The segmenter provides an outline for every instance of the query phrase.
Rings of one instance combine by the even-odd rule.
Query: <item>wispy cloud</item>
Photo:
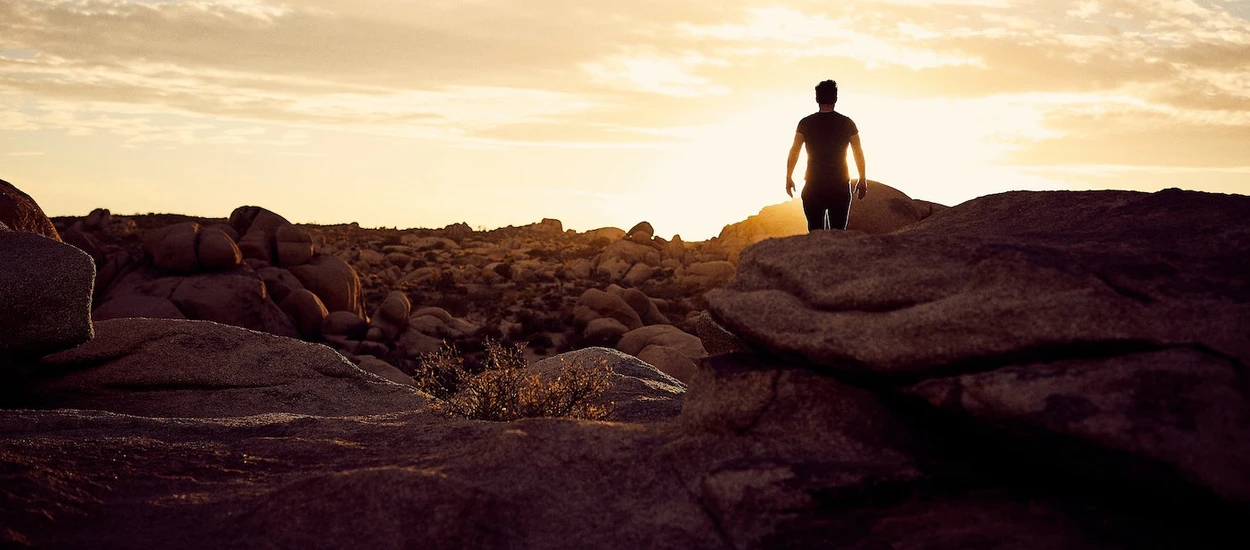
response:
[[[469,146],[509,143],[636,145],[673,139],[668,129],[710,123],[725,112],[746,107],[758,93],[808,89],[816,78],[836,77],[848,87],[899,98],[1051,98],[1031,103],[1046,131],[1013,153],[1020,162],[1087,163],[1091,143],[1107,144],[1116,162],[1144,162],[1176,155],[1226,165],[1246,161],[1233,151],[1250,133],[1250,28],[1245,1],[1206,0],[850,0],[835,3],[813,0],[703,2],[688,0],[588,3],[571,0],[499,2],[304,0],[9,0],[0,6],[0,130],[52,129],[78,134],[105,132],[127,137],[131,143],[290,143],[270,133],[230,134],[236,127],[307,126],[459,142]]]

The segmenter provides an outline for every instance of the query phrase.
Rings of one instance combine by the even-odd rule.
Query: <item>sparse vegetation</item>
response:
[[[529,371],[523,355],[524,344],[507,345],[495,340],[488,340],[485,345],[484,362],[478,369],[470,369],[454,346],[446,345],[436,352],[424,355],[419,360],[415,379],[420,388],[436,398],[434,409],[446,414],[490,421],[508,421],[533,417],[564,417],[595,420],[605,419],[610,413],[610,407],[591,404],[592,399],[602,394],[607,389],[610,371],[605,364],[587,365],[580,361],[565,365],[553,379]]]

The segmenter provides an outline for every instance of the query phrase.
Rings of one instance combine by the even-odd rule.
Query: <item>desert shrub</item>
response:
[[[535,417],[564,417],[595,420],[605,419],[610,413],[610,407],[590,404],[590,400],[602,394],[608,388],[610,371],[605,363],[586,365],[581,360],[565,365],[555,378],[544,378],[528,371],[523,352],[524,344],[507,345],[495,340],[487,340],[483,364],[475,372],[466,367],[464,359],[453,346],[445,346],[438,351],[421,357],[415,378],[419,387],[436,398],[433,409],[444,414],[481,420],[506,421]]]
[[[449,399],[459,390],[461,381],[470,375],[464,365],[464,359],[454,345],[446,343],[437,351],[420,355],[417,360],[413,375],[417,388],[444,402]]]

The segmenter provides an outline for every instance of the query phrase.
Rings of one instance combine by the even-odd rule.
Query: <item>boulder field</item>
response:
[[[1024,549],[1247,548],[1250,507],[1250,408],[1246,375],[1250,298],[1243,258],[1250,257],[1250,198],[1170,190],[1152,194],[1124,192],[1020,192],[978,198],[889,233],[829,233],[766,240],[743,250],[731,283],[706,295],[707,311],[688,316],[700,340],[661,320],[626,287],[563,287],[587,325],[622,325],[618,349],[588,348],[555,355],[530,367],[547,377],[563,362],[602,362],[609,367],[618,417],[605,422],[545,418],[499,423],[450,418],[431,412],[429,395],[361,369],[335,347],[209,321],[120,318],[96,321],[88,341],[49,338],[39,352],[0,358],[0,536],[5,546],[41,548],[677,548]],[[322,330],[386,356],[386,336],[469,331],[465,318],[388,290],[369,319],[341,308],[327,314]],[[483,257],[459,264],[480,267],[464,285],[523,274],[529,267],[503,247],[465,243],[475,232],[455,226],[452,236],[416,236],[377,259],[357,248],[353,262],[411,262],[421,253],[474,249]],[[305,255],[303,238],[249,209],[239,219],[260,225],[248,248],[257,257],[225,271],[258,271],[335,253],[326,242]],[[86,283],[48,278],[46,284],[76,287],[69,327],[90,323]],[[612,242],[651,247],[654,230],[642,224],[590,248],[598,258]],[[677,377],[637,358],[659,347],[688,361]],[[62,243],[17,244],[32,261],[63,256]],[[535,230],[561,234],[546,222],[508,238],[534,239]],[[663,317],[673,311],[644,295]]]

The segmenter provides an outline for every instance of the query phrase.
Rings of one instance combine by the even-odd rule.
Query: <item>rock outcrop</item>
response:
[[[235,268],[242,263],[242,255],[238,246],[230,236],[218,229],[209,227],[205,228],[194,222],[187,222],[168,226],[149,232],[144,239],[144,248],[155,266],[163,271],[175,273],[194,273],[204,271],[217,271]]]
[[[968,370],[977,364],[1058,353],[1058,357],[1127,353],[1189,345],[1211,350],[1213,360],[1247,361],[1250,351],[1244,328],[1250,325],[1250,289],[1241,266],[1250,229],[1241,213],[1250,203],[1246,197],[1167,191],[1154,194],[1119,192],[1061,193],[1009,193],[981,198],[939,214],[910,229],[886,235],[828,232],[763,242],[747,250],[735,280],[727,289],[709,292],[712,313],[731,330],[778,353],[797,353],[818,365],[850,375],[913,379]],[[1062,222],[1054,221],[1055,212],[1063,212]]]
[[[631,331],[623,335],[616,344],[616,348],[622,352],[634,356],[654,366],[666,374],[684,382],[692,379],[698,367],[698,362],[708,355],[699,338],[670,325],[652,325]]]
[[[749,344],[780,356],[797,357],[833,375],[875,386],[894,386],[952,414],[1062,451],[1066,464],[1075,456],[1106,478],[1195,487],[1241,503],[1250,503],[1250,477],[1240,465],[1250,457],[1250,395],[1243,379],[1250,360],[1250,294],[1243,259],[1250,256],[1250,198],[1170,190],[1152,194],[1124,192],[1009,193],[981,198],[935,215],[921,224],[887,235],[824,233],[762,242],[744,252],[736,280],[726,289],[708,294],[713,316]]]
[[[365,314],[361,283],[356,271],[344,261],[334,256],[320,255],[303,264],[290,267],[289,271],[301,282],[304,287],[313,292],[321,299],[329,311],[348,311],[364,318]]]
[[[1121,549],[1126,548],[1247,548],[1250,505],[1246,490],[1247,430],[1245,327],[1248,198],[1171,191],[1162,193],[1020,193],[978,199],[887,235],[844,233],[767,241],[747,250],[731,287],[709,296],[712,314],[695,320],[712,354],[691,371],[687,387],[628,355],[605,349],[583,350],[531,367],[552,374],[562,361],[606,361],[615,373],[607,396],[627,422],[532,419],[502,424],[432,415],[402,372],[382,358],[392,343],[356,341],[360,366],[401,384],[366,373],[324,346],[206,322],[130,319],[99,322],[95,340],[6,370],[0,409],[0,540],[6,546],[134,548],[855,548]],[[527,229],[512,228],[498,243],[462,243],[455,269],[518,261]],[[583,283],[641,325],[620,346],[695,347],[664,324],[643,327],[639,311],[617,295]],[[452,329],[468,306],[448,300],[446,309],[416,308],[400,337]],[[357,313],[328,313],[322,330],[364,338],[370,324]],[[516,282],[475,283],[498,312]],[[514,324],[545,325],[550,319],[527,313]],[[585,245],[585,259],[607,244]],[[513,323],[500,315],[488,330]]]
[[[269,297],[264,281],[244,264],[234,270],[173,276],[162,273],[151,267],[143,267],[133,270],[117,279],[99,300],[100,304],[93,314],[95,319],[101,320],[126,316],[153,317],[174,317],[165,302],[173,304],[182,315],[189,319],[206,320],[292,337],[300,335],[291,317]]]
[[[5,228],[10,231],[39,234],[57,241],[62,241],[55,227],[39,206],[31,197],[8,182],[0,179],[0,227]]]
[[[89,340],[93,334],[90,313],[95,268],[93,260],[81,250],[39,234],[0,230],[0,314],[0,365],[10,356],[37,356],[75,346]]]
[[[399,412],[423,408],[428,400],[412,389],[386,382],[362,371],[341,356],[324,346],[204,321],[178,321],[162,319],[116,319],[96,323],[96,337],[84,345],[44,357],[30,369],[32,375],[10,392],[9,401],[23,407],[89,409],[152,417],[219,418],[275,413],[336,416]]]

